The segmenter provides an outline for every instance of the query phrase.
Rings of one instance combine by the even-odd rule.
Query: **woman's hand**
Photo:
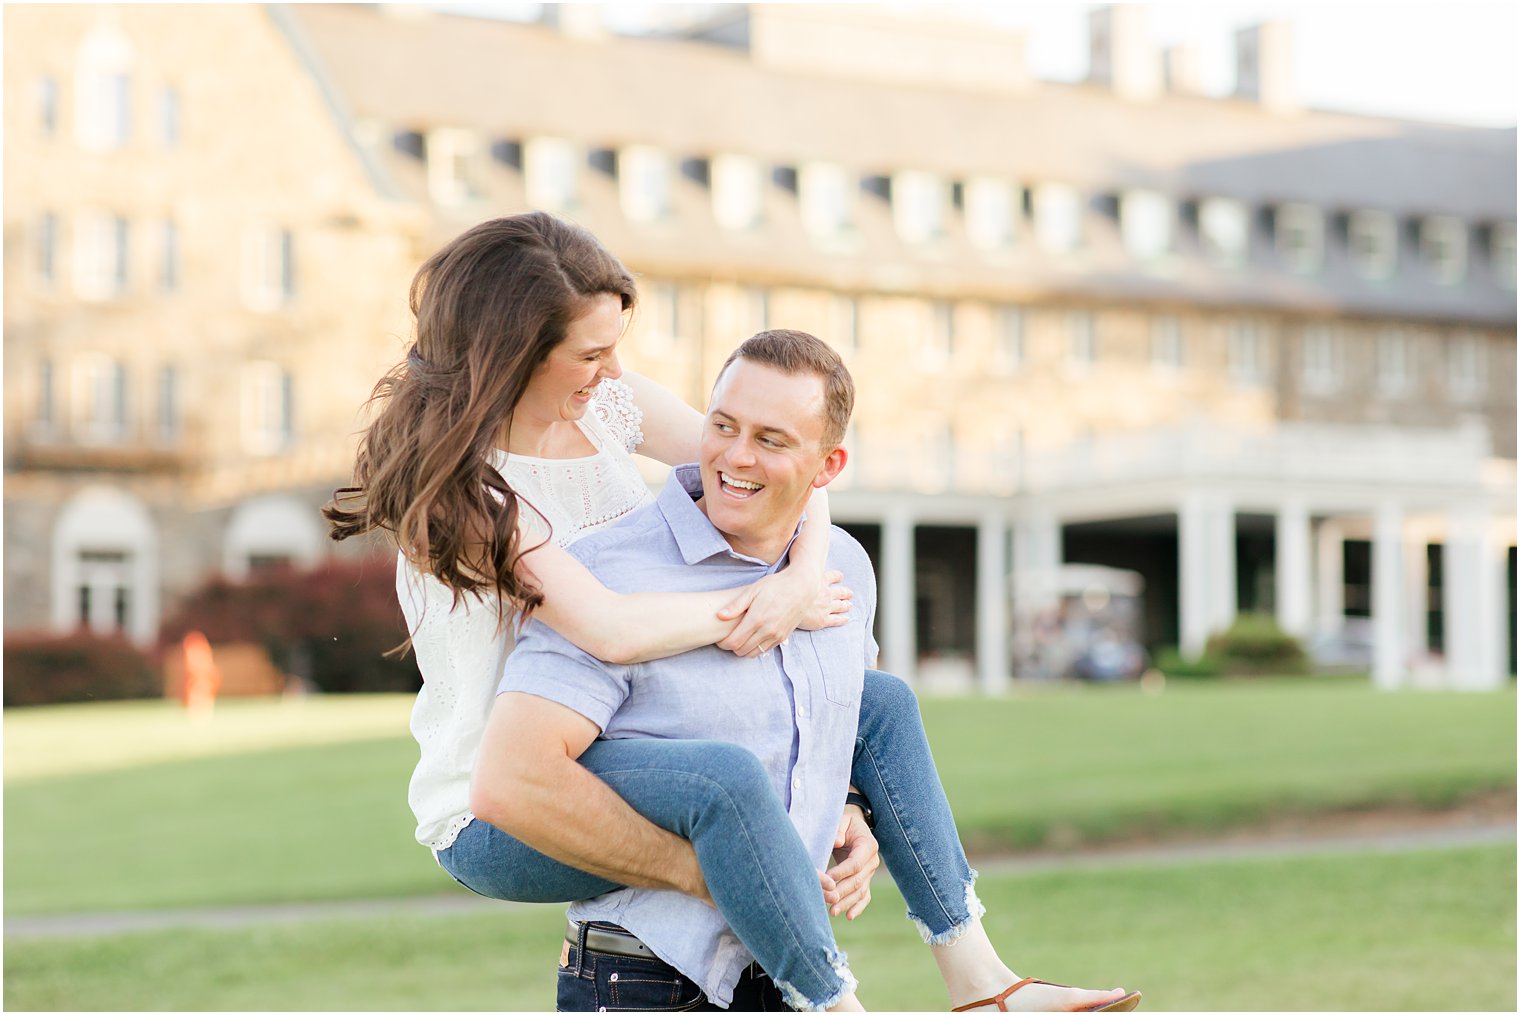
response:
[[[783,571],[765,577],[741,590],[718,614],[720,620],[740,620],[734,630],[716,645],[743,657],[755,656],[784,641],[795,629],[817,630],[846,624],[853,592],[841,584],[844,575],[837,571],[829,571],[818,577],[799,567],[789,567]]]

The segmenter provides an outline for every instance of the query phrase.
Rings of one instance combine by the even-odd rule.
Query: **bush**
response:
[[[395,596],[395,559],[376,557],[357,562],[331,561],[309,572],[283,566],[260,571],[239,583],[216,577],[190,595],[175,614],[164,623],[161,633],[164,642],[176,642],[191,630],[200,630],[212,643],[253,642],[262,645],[278,668],[308,680],[320,691],[357,693],[412,692],[422,685],[413,656],[385,655],[407,639],[404,619]]]
[[[1167,646],[1158,650],[1155,657],[1155,667],[1168,677],[1187,678],[1207,678],[1219,676],[1222,671],[1222,664],[1218,658],[1205,654],[1196,659],[1186,659],[1175,646]]]
[[[162,681],[155,660],[119,636],[104,636],[84,631],[68,635],[38,634],[6,637],[3,650],[4,673],[3,700],[4,707],[157,697],[162,694]]]
[[[1250,676],[1275,674],[1300,675],[1310,673],[1310,660],[1302,645],[1296,638],[1282,630],[1270,615],[1243,613],[1238,615],[1230,628],[1209,638],[1204,655],[1219,659],[1222,672],[1228,675]]]

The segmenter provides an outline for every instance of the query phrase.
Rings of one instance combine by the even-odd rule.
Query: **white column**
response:
[[[1210,629],[1208,547],[1208,517],[1206,496],[1194,490],[1185,493],[1178,509],[1180,651],[1185,657],[1196,658],[1203,653]]]
[[[978,529],[977,558],[977,671],[982,692],[997,696],[1007,690],[1010,674],[1008,631],[1009,610],[1008,521],[1001,511],[990,511],[981,518]]]
[[[1215,495],[1209,502],[1209,540],[1208,549],[1210,626],[1211,632],[1227,629],[1233,622],[1237,614],[1236,545],[1236,524],[1233,504],[1223,497]]]
[[[1448,680],[1454,688],[1468,690],[1492,689],[1504,686],[1507,667],[1507,626],[1502,605],[1506,600],[1504,547],[1495,547],[1489,531],[1489,519],[1482,509],[1461,505],[1449,514],[1447,541],[1443,549],[1443,610]]]
[[[1381,501],[1375,509],[1372,557],[1372,609],[1373,645],[1372,680],[1379,689],[1396,689],[1404,683],[1406,666],[1404,629],[1408,616],[1403,603],[1403,512],[1400,505],[1392,501]]]
[[[1016,621],[1014,634],[1015,652],[1024,676],[1050,676],[1044,670],[1039,634],[1042,623],[1048,620],[1058,601],[1058,574],[1062,556],[1059,523],[1051,512],[1029,508],[1019,516],[1013,528],[1013,604]]]
[[[1429,655],[1428,623],[1429,584],[1429,570],[1426,539],[1424,535],[1413,536],[1406,533],[1404,541],[1404,567],[1406,623],[1405,628],[1405,656],[1413,664]]]
[[[913,520],[905,508],[894,507],[886,514],[882,527],[882,667],[911,682],[916,676],[916,586]]]
[[[1318,634],[1327,637],[1339,636],[1344,623],[1344,531],[1336,519],[1326,519],[1320,523],[1315,541],[1316,567],[1315,623]]]
[[[1281,506],[1276,516],[1275,569],[1276,614],[1279,625],[1288,633],[1302,638],[1311,634],[1312,618],[1311,602],[1310,519],[1307,503],[1302,498],[1291,498]]]

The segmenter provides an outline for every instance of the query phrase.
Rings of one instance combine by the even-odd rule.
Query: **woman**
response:
[[[628,453],[636,449],[670,465],[694,459],[702,417],[669,393],[638,377],[621,382],[615,346],[636,296],[630,273],[587,232],[541,212],[484,222],[457,238],[422,266],[410,290],[418,333],[409,355],[376,386],[381,410],[360,444],[355,486],[338,491],[326,512],[335,540],[382,528],[399,543],[398,588],[425,681],[411,723],[422,750],[410,792],[420,839],[457,880],[483,895],[525,901],[572,901],[612,890],[617,883],[565,866],[473,817],[470,780],[514,619],[532,613],[589,653],[613,662],[647,661],[712,643],[749,655],[772,647],[798,627],[843,623],[849,596],[821,572],[828,536],[827,503],[817,497],[786,569],[737,593],[613,595],[561,548],[580,535],[610,523],[651,499]],[[1019,980],[988,943],[966,862],[928,750],[912,692],[893,676],[871,672],[864,686],[853,780],[873,806],[880,849],[941,969],[954,1005],[989,998]],[[725,864],[703,864],[696,894],[709,893],[744,943],[777,982],[795,985],[797,1006],[857,1008],[847,970],[818,967],[818,956],[837,956],[826,919],[813,920],[820,877],[810,867],[775,872],[788,891],[771,906],[726,906],[726,900],[774,895],[750,890],[763,870],[781,863],[769,848],[734,862],[734,830],[787,819],[774,793],[690,835],[699,861],[710,844],[725,842]],[[1016,1008],[1073,1011],[1139,999],[1031,982],[1005,999]],[[869,900],[870,862],[861,862],[820,878],[835,914],[856,915]],[[729,745],[682,742],[689,766],[717,780],[747,777]],[[658,741],[598,741],[580,759],[589,770],[612,769]],[[657,806],[628,794],[627,803],[660,825]]]

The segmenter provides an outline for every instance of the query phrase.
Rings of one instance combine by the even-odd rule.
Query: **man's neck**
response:
[[[718,529],[718,531],[734,552],[740,555],[760,560],[771,565],[776,564],[788,549],[797,531],[797,527],[801,520],[800,514],[785,531],[779,531],[752,538],[742,538]],[[706,518],[705,497],[695,500],[696,506]]]

